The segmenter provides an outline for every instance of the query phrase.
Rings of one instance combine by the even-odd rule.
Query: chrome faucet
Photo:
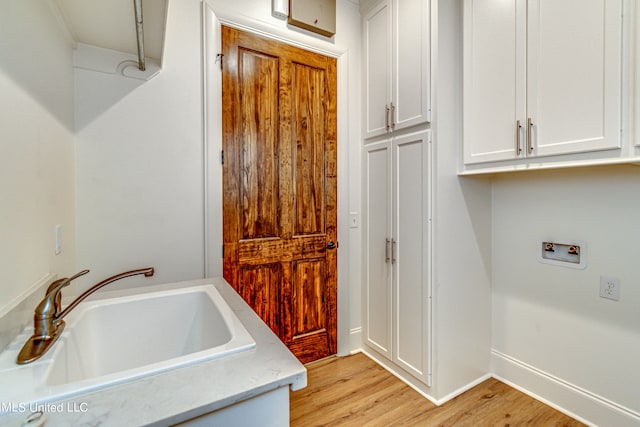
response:
[[[83,270],[71,277],[59,279],[53,282],[48,288],[44,298],[35,309],[34,318],[34,333],[24,345],[17,358],[17,364],[26,364],[34,361],[43,356],[59,337],[63,331],[65,326],[64,317],[81,302],[96,291],[105,286],[120,279],[142,274],[146,277],[154,276],[154,268],[150,267],[121,273],[106,279],[94,285],[79,296],[63,310],[61,303],[62,295],[61,291],[75,279],[88,273],[90,270]]]

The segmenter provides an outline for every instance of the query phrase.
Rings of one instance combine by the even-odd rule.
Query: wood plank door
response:
[[[335,354],[337,345],[336,286],[337,282],[336,60],[241,31],[222,26],[223,63],[223,211],[224,277],[303,363]]]

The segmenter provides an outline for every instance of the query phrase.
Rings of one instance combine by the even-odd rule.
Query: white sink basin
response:
[[[60,398],[157,373],[161,371],[216,358],[247,350],[255,346],[255,342],[215,288],[208,285],[83,302],[66,317],[66,329],[51,350],[39,360],[28,365],[15,365],[7,366],[6,360],[14,355],[4,355],[0,360],[0,375],[15,385],[11,390],[12,396],[5,396],[5,391],[0,391],[0,401],[27,401]],[[31,331],[25,331],[24,336],[28,336]]]

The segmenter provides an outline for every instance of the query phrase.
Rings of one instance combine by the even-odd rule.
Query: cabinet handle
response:
[[[522,151],[521,144],[521,130],[522,126],[520,120],[517,120],[516,125],[516,153],[519,157]]]
[[[390,110],[389,106],[385,105],[385,120],[386,130],[389,131],[390,127],[389,116]]]
[[[391,262],[393,265],[396,261],[395,254],[395,249],[396,241],[393,239],[391,239]]]
[[[387,237],[385,245],[385,263],[388,263],[390,260],[390,254],[389,256],[390,248],[390,241]]]
[[[533,123],[530,117],[527,120],[527,151],[530,155],[533,151],[532,133]]]
[[[391,128],[394,129],[395,129],[395,107],[391,101],[390,106],[391,124]]]

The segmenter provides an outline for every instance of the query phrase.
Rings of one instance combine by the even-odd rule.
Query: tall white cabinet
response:
[[[464,0],[464,163],[469,164],[620,149],[621,103],[621,64],[622,0],[588,0],[577,2],[570,0]]]
[[[363,20],[364,66],[363,147],[363,249],[364,256],[363,338],[365,349],[390,369],[400,372],[426,386],[431,385],[431,296],[430,279],[431,267],[430,246],[431,238],[430,189],[431,181],[430,80],[431,0],[362,0],[361,5]]]
[[[366,345],[424,383],[430,386],[430,313],[431,299],[429,283],[430,257],[430,131],[424,130],[383,140],[366,145],[364,150],[365,214],[364,218],[365,236],[364,240],[365,262],[365,337]]]
[[[364,59],[365,70],[364,79],[364,137],[369,138],[428,122],[430,118],[429,74],[430,42],[430,17],[429,0],[384,0],[373,4],[363,18]],[[370,4],[374,2],[364,2]]]
[[[422,394],[435,401],[450,398],[485,376],[489,369],[491,317],[489,272],[485,253],[490,236],[491,187],[489,182],[475,182],[458,177],[458,158],[462,142],[461,69],[462,47],[462,0],[360,0],[363,40],[362,227],[362,350]],[[396,100],[387,97],[394,83],[405,89]],[[437,76],[437,97],[427,86]],[[414,105],[419,114],[409,114],[401,105]],[[389,63],[395,51],[408,59]],[[386,73],[375,84],[380,69],[391,74],[391,84]],[[390,123],[387,129],[385,103],[389,108]],[[394,25],[402,35],[394,36]],[[379,52],[375,47],[391,45]],[[396,108],[392,117],[390,100]],[[409,96],[415,103],[402,101]],[[430,105],[436,114],[430,117]],[[415,117],[413,122],[402,117]]]

